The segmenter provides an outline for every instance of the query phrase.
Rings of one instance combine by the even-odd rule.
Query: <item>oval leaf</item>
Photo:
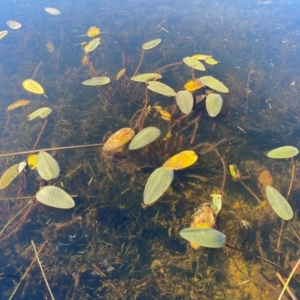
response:
[[[146,82],[155,80],[160,79],[163,77],[159,74],[155,73],[143,73],[145,74],[141,74],[131,77],[131,80],[137,82]]]
[[[0,188],[1,190],[7,188],[5,187],[9,186],[12,181],[18,176],[19,172],[19,164],[20,163],[16,164],[7,169],[2,175],[0,179]]]
[[[8,31],[6,30],[2,31],[0,31],[0,40],[5,37],[8,33]]]
[[[159,137],[161,133],[161,132],[158,128],[154,127],[149,127],[142,129],[132,140],[129,145],[129,149],[132,150],[138,149],[143,147],[149,144]]]
[[[61,13],[58,9],[49,7],[46,7],[45,10],[46,12],[52,15],[60,15]]]
[[[155,170],[149,177],[145,187],[143,196],[144,202],[147,205],[153,204],[156,201],[162,196],[169,187],[173,180],[174,174],[173,170],[162,167],[160,167]]]
[[[192,243],[195,243],[204,247],[213,248],[220,248],[224,246],[226,241],[226,236],[222,233],[212,228],[187,228],[180,231],[180,234],[183,238]]]
[[[203,71],[205,71],[205,66],[199,61],[195,58],[191,57],[185,57],[184,59],[183,57],[183,62],[190,67],[191,67],[198,70]]]
[[[131,140],[135,134],[134,130],[133,130],[130,128],[122,128],[109,137],[109,138],[105,143],[103,146],[102,150],[105,152],[115,151],[117,149],[121,147]]]
[[[297,155],[298,155],[299,151],[296,147],[290,146],[284,146],[274,149],[267,153],[267,155],[269,158],[282,159],[291,158]]]
[[[99,46],[100,42],[100,38],[96,38],[92,40],[88,43],[88,44],[84,46],[84,50],[87,54],[88,53],[94,50]]]
[[[7,20],[7,24],[11,29],[15,30],[20,29],[22,26],[19,22],[11,20],[9,20],[8,22]]]
[[[275,189],[271,186],[267,186],[266,188],[266,192],[267,198],[272,208],[278,216],[284,220],[289,220],[293,218],[293,212],[291,207],[287,200]]]
[[[116,76],[116,80],[118,80],[125,74],[126,70],[126,68],[122,68],[117,74]]]
[[[153,48],[157,46],[161,41],[161,39],[156,39],[149,41],[143,44],[142,47],[144,50],[148,50]]]
[[[218,115],[221,110],[223,102],[223,100],[221,96],[219,94],[211,93],[206,98],[206,109],[210,117],[215,117]]]
[[[166,96],[176,96],[176,92],[170,87],[163,83],[156,81],[151,81],[147,82],[147,88],[153,91]]]
[[[41,119],[45,119],[52,111],[53,110],[48,107],[44,107],[40,108],[31,113],[28,117],[28,120],[32,120],[38,117],[43,118]]]
[[[25,79],[22,84],[23,88],[29,92],[37,94],[41,94],[42,95],[44,94],[44,90],[42,86],[37,82],[35,80],[29,79]]]
[[[187,151],[183,151],[173,156],[166,161],[163,165],[163,167],[173,170],[179,170],[185,168],[186,168],[192,165],[196,162],[198,158],[197,154],[193,151],[189,150],[185,150]]]
[[[190,113],[192,110],[194,103],[193,95],[188,91],[178,91],[175,98],[178,106],[183,113],[186,114]]]
[[[60,169],[58,164],[54,158],[49,154],[46,152],[42,151],[38,153],[37,164],[37,170],[40,176],[45,180],[50,180],[58,177],[59,175]]]
[[[84,85],[93,86],[97,86],[104,85],[110,83],[110,78],[106,77],[94,77],[88,80],[83,81],[82,84]]]
[[[211,76],[204,76],[199,79],[203,82],[203,84],[206,86],[210,88],[220,92],[227,93],[229,92],[229,89],[221,82],[215,78]]]
[[[36,199],[40,202],[48,206],[49,206],[62,209],[66,209],[73,208],[75,205],[74,201],[69,194],[68,194],[63,190],[57,187],[53,186],[46,186],[42,188],[36,193]]]

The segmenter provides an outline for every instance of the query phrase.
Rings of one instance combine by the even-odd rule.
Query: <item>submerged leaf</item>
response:
[[[104,85],[110,83],[110,78],[106,77],[93,77],[93,78],[86,80],[82,82],[83,85],[94,86],[99,86]]]
[[[22,84],[23,88],[29,92],[37,94],[41,94],[41,95],[45,94],[43,87],[37,82],[35,80],[31,79],[25,79]]]
[[[187,228],[180,231],[180,235],[185,239],[190,242],[195,243],[201,246],[211,248],[220,248],[224,246],[226,241],[226,236],[222,233],[212,228]]]
[[[52,53],[55,49],[53,43],[51,42],[47,42],[46,44],[46,48],[48,52]]]
[[[126,68],[122,68],[117,74],[116,76],[116,80],[118,80],[125,74],[126,70]]]
[[[0,31],[0,40],[5,37],[8,33],[8,31],[6,30],[2,31]]]
[[[272,208],[278,216],[284,220],[289,220],[293,218],[293,211],[290,205],[286,199],[275,189],[271,186],[267,186],[266,188],[266,192],[267,198]]]
[[[55,186],[45,186],[40,189],[36,194],[36,199],[40,202],[48,206],[55,207],[53,208],[66,209],[73,208],[75,205],[74,201],[69,194],[68,194],[63,190]]]
[[[161,39],[155,39],[150,41],[149,41],[143,44],[142,47],[145,50],[149,50],[157,46],[161,41]]]
[[[11,20],[10,20],[6,22],[8,23],[7,24],[11,29],[16,30],[20,29],[22,26],[19,22]]]
[[[100,38],[98,38],[100,37],[96,38],[87,43],[84,47],[84,51],[87,53],[88,53],[94,50],[99,46],[100,42]]]
[[[163,109],[160,105],[154,105],[153,107],[161,116],[161,118],[167,121],[170,121],[171,119],[171,114]]]
[[[198,70],[203,71],[205,71],[205,67],[201,62],[196,59],[192,57],[185,57],[184,59],[183,57],[183,62],[190,67],[191,67]]]
[[[200,78],[199,78],[203,83],[204,85],[209,87],[210,88],[220,92],[227,93],[229,92],[229,89],[221,82],[215,78],[211,76],[204,76]]]
[[[45,119],[52,111],[53,110],[48,107],[44,107],[40,108],[31,113],[28,117],[28,120],[32,120],[38,117],[43,118],[41,119]]]
[[[138,149],[143,147],[149,144],[159,137],[161,133],[161,132],[158,128],[154,127],[149,127],[142,129],[131,141],[129,145],[129,149],[132,150]]]
[[[178,91],[175,98],[178,106],[183,113],[186,114],[190,113],[192,111],[194,103],[193,95],[188,91]]]
[[[141,74],[131,77],[131,80],[137,82],[146,82],[155,80],[160,79],[163,77],[159,74],[155,73],[143,73],[145,74]]]
[[[58,177],[60,172],[60,169],[58,164],[54,158],[49,154],[46,152],[42,151],[38,153],[37,164],[37,170],[40,176],[45,180],[50,180]]]
[[[174,174],[173,170],[168,169],[163,167],[160,167],[155,170],[149,177],[145,187],[143,196],[144,202],[147,205],[153,204],[156,201],[162,196],[169,187],[173,180]]]
[[[122,128],[109,137],[109,138],[105,143],[103,146],[102,150],[105,152],[109,152],[113,151],[115,152],[119,152],[126,143],[132,139],[135,134],[134,130],[133,130],[130,128]]]
[[[60,15],[61,13],[58,9],[49,7],[46,7],[45,10],[46,12],[52,15]]]
[[[12,181],[19,175],[19,163],[17,164],[15,164],[8,168],[2,175],[0,179],[0,190],[4,189],[8,186],[9,186]]]
[[[211,93],[206,97],[206,109],[210,117],[216,117],[219,113],[221,110],[223,104],[223,100],[221,96],[219,94]]]
[[[153,91],[166,96],[176,96],[176,92],[170,87],[163,83],[156,81],[151,81],[147,82],[147,88]]]
[[[9,105],[6,110],[9,111],[19,107],[28,105],[31,101],[29,100],[25,100],[21,99],[23,100],[19,100]]]
[[[299,150],[295,147],[291,146],[283,146],[272,150],[267,153],[267,156],[270,158],[282,159],[291,158],[299,154]]]
[[[190,150],[185,150],[187,151],[183,151],[173,156],[166,161],[163,165],[163,167],[174,170],[178,170],[186,168],[192,165],[197,161],[198,157],[196,153],[194,151]]]

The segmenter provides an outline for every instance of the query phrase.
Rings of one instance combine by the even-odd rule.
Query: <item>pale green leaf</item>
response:
[[[106,77],[93,77],[93,78],[86,80],[82,82],[83,85],[94,86],[99,86],[104,85],[110,83],[110,78]]]
[[[13,165],[6,170],[2,175],[0,179],[0,188],[1,190],[4,189],[8,186],[9,186],[12,181],[18,176],[19,172],[19,163],[14,165]]]
[[[296,147],[290,146],[283,146],[272,150],[267,153],[267,156],[270,158],[282,159],[291,158],[297,155],[298,155],[299,151]]]
[[[143,44],[142,47],[145,50],[149,50],[157,46],[161,41],[161,39],[155,39],[150,41],[149,41]]]
[[[147,88],[157,93],[167,96],[176,96],[176,92],[170,87],[163,83],[156,81],[151,81],[147,82]]]
[[[206,109],[210,117],[216,117],[219,113],[221,110],[223,104],[223,100],[221,96],[219,94],[211,93],[206,98]]]
[[[0,40],[5,37],[8,33],[8,31],[6,30],[2,31],[0,31]]]
[[[99,46],[100,42],[100,38],[98,37],[99,38],[95,38],[91,40],[88,44],[84,46],[84,50],[87,54],[88,53],[94,50]]]
[[[209,87],[210,88],[220,92],[227,93],[229,92],[229,89],[221,82],[215,78],[211,76],[204,76],[199,78],[205,86]]]
[[[46,7],[45,10],[46,12],[52,15],[60,15],[61,13],[58,9],[49,7]]]
[[[159,137],[161,133],[161,132],[158,128],[154,127],[149,127],[142,129],[131,141],[129,145],[129,149],[132,150],[138,149],[143,147],[149,144]]]
[[[198,60],[192,57],[185,57],[184,59],[183,57],[183,62],[190,67],[201,71],[205,71],[205,66]]]
[[[37,164],[37,170],[40,176],[45,180],[50,180],[58,177],[60,172],[60,169],[58,164],[54,158],[49,154],[46,152],[42,151],[38,153]]]
[[[32,120],[38,117],[43,118],[41,119],[45,119],[52,111],[53,110],[48,107],[44,107],[40,108],[31,113],[28,117],[28,120]]]
[[[188,91],[178,91],[175,98],[178,106],[183,113],[186,114],[190,113],[192,110],[194,103],[193,95]]]

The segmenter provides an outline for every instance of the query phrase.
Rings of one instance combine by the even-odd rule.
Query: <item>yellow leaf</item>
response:
[[[210,57],[211,57],[211,55],[201,54],[196,54],[192,56],[194,58],[198,60],[204,60]]]
[[[170,113],[162,109],[162,107],[158,105],[154,105],[153,108],[161,115],[162,119],[167,120],[165,121],[169,121],[171,120],[171,116]]]
[[[87,36],[91,37],[92,38],[96,37],[96,36],[100,35],[100,29],[98,27],[92,26],[92,28],[91,26],[87,32]]]
[[[204,85],[199,79],[198,79],[194,79],[196,80],[191,80],[187,82],[184,86],[184,88],[185,90],[190,92],[195,91],[205,86]]]
[[[235,179],[239,179],[240,177],[239,171],[236,166],[237,165],[229,165],[229,169],[230,173],[234,180]]]
[[[130,140],[132,139],[135,134],[134,130],[133,130],[130,128],[122,128],[109,137],[109,138],[106,142],[103,147],[103,151],[106,152],[111,152],[113,153],[122,151],[122,147]]]
[[[126,68],[121,69],[119,72],[118,72],[116,76],[116,80],[120,79],[125,73],[126,72]]]
[[[11,104],[7,107],[7,111],[8,111],[12,110],[21,106],[25,106],[29,104],[30,102],[30,100],[25,100],[21,99],[23,100],[19,100]]]
[[[41,94],[41,95],[45,94],[44,91],[43,87],[37,82],[35,80],[29,79],[25,79],[22,84],[23,88],[29,92],[37,94]]]
[[[37,163],[38,155],[36,154],[30,154],[27,159],[27,162],[30,169],[33,170],[37,168]]]
[[[194,151],[188,150],[184,151],[183,151],[175,155],[166,161],[163,165],[163,167],[168,168],[174,170],[179,170],[185,168],[186,168],[192,165],[196,162],[198,158],[197,154]]]
[[[215,65],[219,63],[220,62],[216,60],[212,57],[209,57],[205,59],[205,62],[210,65]]]

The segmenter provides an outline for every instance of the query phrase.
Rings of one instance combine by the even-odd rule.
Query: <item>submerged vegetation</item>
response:
[[[215,3],[214,18],[210,18],[210,10],[201,7],[202,20],[181,17],[175,4],[171,7],[156,3],[151,20],[141,20],[148,12],[143,6],[130,8],[132,17],[128,18],[128,12],[118,11],[112,7],[102,8],[107,13],[102,21],[91,13],[77,12],[71,17],[63,5],[57,8],[43,8],[33,17],[42,27],[35,27],[20,19],[22,26],[18,31],[0,31],[0,38],[2,59],[0,80],[2,112],[1,116],[0,243],[3,299],[35,299],[42,294],[59,299],[277,299],[287,282],[290,293],[299,296],[299,200],[299,139],[300,104],[297,97],[300,74],[294,68],[294,61],[298,62],[294,49],[285,44],[298,45],[297,35],[293,31],[285,38],[274,28],[286,25],[277,18],[269,20],[273,26],[266,27],[263,23],[266,7],[251,3],[258,12],[254,18],[239,19],[239,28],[235,26],[236,12]],[[286,39],[286,43],[269,45],[263,38],[264,34],[275,31],[277,40]],[[30,263],[39,257],[45,278],[37,262]],[[46,36],[42,36],[43,25],[49,29]],[[18,47],[10,47],[13,40],[18,39]],[[278,46],[271,64],[269,57]],[[113,22],[116,13],[121,19]],[[295,274],[287,280],[293,269]],[[286,291],[282,299],[289,297]]]

